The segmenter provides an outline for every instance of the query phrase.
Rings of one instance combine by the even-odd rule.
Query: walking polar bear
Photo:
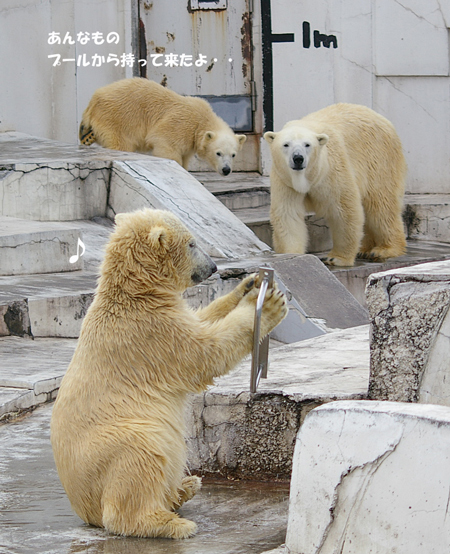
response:
[[[353,266],[356,256],[373,260],[380,260],[404,254],[406,246],[402,215],[406,165],[400,140],[392,124],[384,117],[364,106],[340,103],[325,108],[296,121],[289,121],[280,132],[265,132],[264,137],[271,147],[273,163],[271,173],[271,219],[274,248],[278,253],[306,253],[308,240],[305,216],[309,210],[326,219],[331,231],[333,247],[323,262],[333,266]]]
[[[85,522],[117,534],[150,537],[188,538],[196,532],[196,523],[178,516],[175,510],[199,490],[202,481],[196,476],[184,476],[186,460],[184,412],[187,394],[201,392],[217,377],[230,371],[252,349],[254,317],[259,284],[257,275],[247,277],[230,293],[195,312],[187,307],[181,295],[186,288],[207,278],[218,268],[197,245],[192,235],[176,216],[167,211],[146,209],[137,212],[118,215],[116,228],[108,243],[95,298],[85,317],[73,359],[63,379],[53,410],[51,424],[51,440],[58,473],[74,510]],[[267,293],[262,312],[262,337],[274,328],[287,314],[286,298],[274,285]]]
[[[187,170],[191,157],[196,154],[220,174],[225,175],[231,173],[235,156],[242,147],[246,139],[246,135],[235,135],[227,123],[215,114],[208,102],[200,98],[182,96],[152,81],[142,78],[131,78],[118,81],[96,90],[83,114],[79,132],[80,142],[86,146],[95,142],[104,147],[117,150],[149,153],[155,156],[174,160]]]

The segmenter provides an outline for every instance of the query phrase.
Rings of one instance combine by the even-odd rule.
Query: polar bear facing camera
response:
[[[404,254],[406,246],[402,217],[406,165],[400,140],[392,124],[385,118],[367,107],[342,103],[329,106],[302,119],[288,122],[280,132],[266,132],[264,138],[270,145],[273,163],[271,173],[271,219],[274,248],[278,253],[306,253],[308,240],[305,216],[309,210],[325,218],[330,228],[333,244],[333,248],[324,260],[330,266],[353,266],[356,256],[376,261]]]
[[[79,131],[80,142],[86,146],[96,142],[103,147],[125,151],[136,151],[174,160],[187,170],[191,158],[195,153],[221,175],[228,175],[232,171],[234,159],[246,140],[246,135],[236,135],[224,120],[215,114],[208,102],[201,98],[182,96],[152,81],[142,78],[132,78],[121,80],[100,88],[95,91],[83,115]]]
[[[53,410],[51,424],[51,440],[58,473],[74,510],[85,522],[117,534],[148,537],[188,538],[196,532],[196,524],[179,516],[175,510],[199,490],[202,481],[196,476],[185,476],[186,457],[184,411],[188,393],[203,391],[217,377],[230,371],[252,349],[254,314],[259,284],[257,275],[247,277],[231,292],[196,312],[188,308],[181,295],[186,288],[207,278],[217,269],[214,263],[198,246],[193,236],[177,217],[166,211],[145,209],[137,212],[118,215],[116,228],[108,243],[95,298],[85,317],[73,359],[63,379]],[[274,286],[267,292],[262,314],[262,334],[268,333],[287,315],[286,297]]]

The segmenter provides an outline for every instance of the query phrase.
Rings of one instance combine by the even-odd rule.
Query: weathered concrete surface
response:
[[[428,240],[434,240],[444,242],[450,242],[450,194],[419,194],[411,195],[407,194],[405,197],[405,209],[403,217],[407,228],[407,234],[409,238],[418,238]]]
[[[450,406],[450,369],[449,365],[450,355],[450,311],[448,310],[440,326],[437,334],[429,350],[428,357],[420,384],[419,393],[419,402],[440,405]]]
[[[62,378],[70,362],[76,344],[76,340],[66,339],[38,339],[34,340],[15,337],[1,337],[0,342],[0,419],[9,417],[9,415],[23,411],[54,399],[56,395]]]
[[[450,261],[445,261],[426,264],[374,274],[370,278],[367,287],[367,297],[372,329],[369,396],[373,399],[414,402],[418,400],[420,395],[420,384],[427,367],[429,352],[449,307],[450,301]],[[441,373],[441,379],[445,379],[445,374]],[[448,360],[450,351],[446,355]]]
[[[241,259],[270,252],[270,248],[258,239],[251,230],[247,227],[193,177],[173,160],[152,159],[147,161],[118,161],[113,163],[110,186],[109,207],[107,215],[111,217],[120,212],[128,212],[147,206],[159,209],[168,209],[178,216],[197,238],[199,242],[209,255],[215,258]]]
[[[320,407],[308,415],[297,437],[292,474],[288,526],[285,554],[325,554],[397,553],[419,554],[427,553],[440,554],[450,550],[450,520],[448,516],[450,480],[448,465],[450,454],[450,409],[439,406],[364,401],[360,402],[335,402]]]
[[[84,260],[81,258],[70,264],[70,256],[76,252],[78,239],[82,238],[79,229],[56,223],[27,221],[13,217],[0,216],[0,275],[18,275],[38,273],[48,273],[66,271],[72,271],[82,269]]]
[[[37,410],[24,419],[0,427],[0,553],[5,554],[67,554],[71,553],[106,554],[257,554],[283,543],[285,535],[289,492],[287,484],[241,483],[222,481],[204,482],[202,490],[179,511],[182,515],[193,520],[198,524],[199,532],[194,538],[179,542],[166,539],[144,539],[117,537],[96,528],[85,525],[74,513],[60,483],[53,460],[49,437],[49,424],[52,406],[48,405]]]
[[[232,373],[217,380],[216,385],[203,394],[193,396],[193,409],[188,412],[188,434],[189,462],[191,470],[208,474],[212,473],[241,478],[289,478],[291,467],[295,436],[307,413],[322,403],[337,400],[367,398],[369,355],[369,339],[368,326],[360,326],[271,350],[269,358],[270,363],[267,381],[262,378],[256,395],[249,393],[251,359],[244,360]]]

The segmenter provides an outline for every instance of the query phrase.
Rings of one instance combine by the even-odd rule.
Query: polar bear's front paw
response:
[[[275,327],[286,317],[288,312],[287,301],[285,294],[280,291],[276,285],[272,288],[268,289],[265,298],[262,311],[261,328],[261,336],[265,336],[267,334]]]
[[[320,258],[323,263],[329,266],[346,267],[350,267],[354,265],[354,258],[345,258],[337,256],[326,256],[328,257]]]
[[[237,295],[241,298],[243,297],[250,291],[258,284],[258,274],[255,273],[250,275],[244,279],[238,284],[234,290]]]

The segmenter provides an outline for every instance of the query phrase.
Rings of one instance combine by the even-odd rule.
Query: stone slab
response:
[[[0,419],[9,417],[13,413],[24,411],[54,399],[63,376],[70,362],[77,340],[65,339],[30,339],[15,337],[0,337]]]
[[[333,275],[325,265],[314,255],[308,255],[293,257],[289,259],[274,258],[272,263],[279,276],[301,305],[309,317],[324,319],[328,328],[347,328],[368,323],[368,312],[361,305]]]
[[[450,457],[450,409],[438,406],[363,401],[359,402],[334,402],[320,407],[309,413],[297,437],[292,473],[286,553],[301,554],[316,552],[323,554],[339,553],[344,554],[407,552],[413,554],[449,552],[450,546],[450,519],[448,515],[450,480],[447,461]]]
[[[112,218],[116,213],[133,211],[147,206],[159,209],[167,209],[175,213],[192,232],[209,255],[215,258],[239,259],[268,253],[271,249],[256,237],[253,232],[237,218],[193,177],[173,160],[151,159],[147,161],[113,162],[110,186],[109,207],[107,215]]]
[[[66,271],[73,271],[82,269],[84,260],[80,258],[74,263],[70,263],[71,256],[76,253],[78,241],[81,237],[80,231],[76,228],[56,223],[28,221],[12,217],[0,216],[0,275],[17,275],[37,273],[48,273]]]
[[[29,163],[40,164],[48,162],[67,162],[76,163],[105,161],[110,162],[117,159],[128,160],[149,159],[147,155],[131,152],[125,152],[103,148],[95,144],[89,147],[71,143],[66,143],[45,138],[32,136],[24,133],[16,132],[0,132],[0,169],[8,165],[19,163]]]
[[[422,401],[431,401],[445,404],[449,402],[446,382],[449,378],[449,369],[443,360],[448,360],[450,356],[450,345],[447,338],[448,321],[446,320],[450,304],[450,261],[441,261],[378,273],[371,275],[367,287],[367,299],[371,321],[372,333],[369,393],[370,398],[384,400],[415,402],[421,397]],[[421,395],[421,384],[425,384]]]

